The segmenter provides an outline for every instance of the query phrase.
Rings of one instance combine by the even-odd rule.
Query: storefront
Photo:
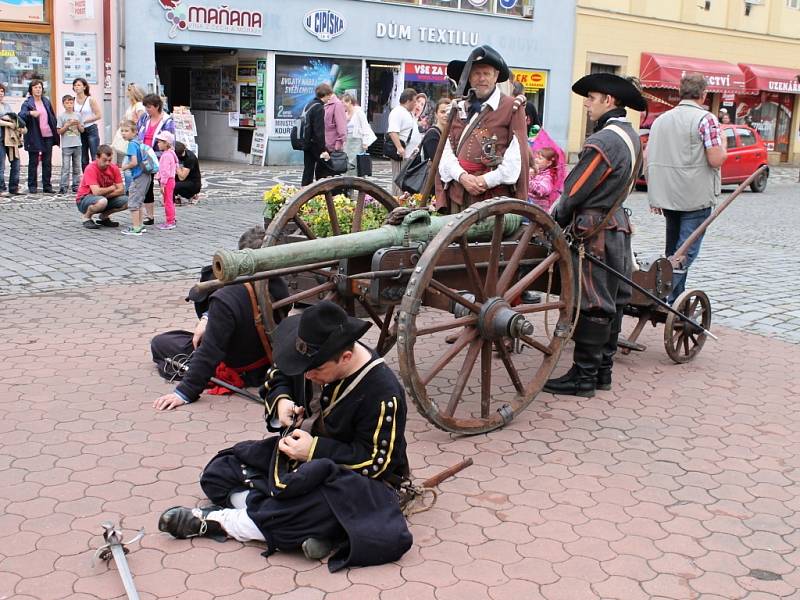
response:
[[[642,119],[642,127],[648,127],[656,117],[678,104],[680,100],[678,92],[681,78],[687,73],[697,72],[703,74],[707,83],[707,93],[706,104],[711,112],[717,115],[722,107],[729,108],[732,115],[734,98],[744,96],[751,93],[745,87],[744,75],[738,66],[729,62],[649,53],[641,53],[640,79],[648,104],[647,116]]]
[[[745,77],[745,85],[750,94],[735,97],[735,116],[737,124],[746,124],[758,130],[765,142],[769,151],[779,153],[781,162],[789,160],[789,152],[793,133],[798,131],[797,103],[800,98],[800,67],[796,70],[743,63],[738,63]]]
[[[573,2],[558,3],[559,7],[534,15],[530,0],[482,0],[478,2],[411,2],[398,4],[373,0],[328,0],[325,6],[301,0],[281,4],[251,0],[232,0],[226,5],[207,0],[179,1],[144,0],[140,3],[126,3],[126,76],[129,81],[145,82],[145,86],[164,95],[169,107],[190,107],[196,126],[196,140],[201,158],[240,161],[250,160],[250,139],[265,139],[265,161],[269,164],[300,163],[303,155],[291,149],[288,138],[290,130],[319,83],[330,82],[337,93],[350,93],[358,99],[379,136],[386,131],[387,117],[404,87],[413,87],[434,101],[453,92],[444,74],[447,61],[466,57],[474,45],[491,44],[521,73],[535,74],[525,88],[547,119],[546,126],[556,140],[566,143],[568,82],[572,37],[557,26],[572,17]]]
[[[55,81],[53,65],[54,53],[52,0],[41,0],[24,3],[0,0],[0,59],[0,80],[6,87],[6,100],[16,109],[27,95],[29,82],[34,79],[42,79],[45,83],[45,89],[49,96]]]

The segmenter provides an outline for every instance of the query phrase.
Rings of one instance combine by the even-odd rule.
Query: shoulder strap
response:
[[[266,355],[269,364],[272,364],[273,360],[271,345],[266,335],[261,316],[261,312],[257,301],[255,291],[252,284],[248,282],[243,284],[248,293],[251,303],[253,313],[254,323]]]
[[[612,123],[604,128],[604,130],[610,130],[621,138],[625,143],[630,152],[631,164],[631,170],[628,181],[625,186],[621,189],[611,208],[607,211],[602,220],[593,227],[587,234],[579,236],[582,239],[587,239],[593,236],[604,227],[609,220],[617,211],[622,205],[629,195],[635,184],[636,177],[641,166],[642,155],[641,150],[637,153],[635,149],[632,141],[624,129],[617,125]]]

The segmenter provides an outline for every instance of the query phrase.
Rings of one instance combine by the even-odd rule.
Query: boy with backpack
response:
[[[120,124],[120,132],[122,136],[128,143],[127,156],[121,170],[130,171],[132,179],[128,192],[128,207],[131,217],[131,226],[121,232],[125,235],[140,236],[147,231],[142,223],[141,209],[148,189],[151,183],[153,173],[158,173],[158,163],[152,148],[141,143],[137,137],[136,125],[133,121],[125,120]]]
[[[304,109],[291,132],[291,141],[293,149],[302,150],[304,154],[304,167],[301,182],[302,187],[308,185],[314,181],[316,172],[318,177],[320,154],[326,150],[325,139],[324,106],[322,99],[328,89],[320,89],[324,86],[329,89],[330,85],[322,84],[315,91],[316,96]]]

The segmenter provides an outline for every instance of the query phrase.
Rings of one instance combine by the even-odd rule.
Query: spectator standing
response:
[[[96,122],[103,117],[98,103],[91,96],[88,82],[83,78],[75,78],[71,84],[75,93],[75,109],[81,116],[84,129],[82,130],[81,137],[82,148],[81,153],[81,161],[82,169],[86,168],[90,161],[95,160],[100,143],[99,130]]]
[[[417,120],[420,132],[424,134],[425,132],[435,124],[434,109],[433,105],[425,93],[418,93],[415,100],[415,104],[412,113]]]
[[[398,106],[394,107],[389,114],[387,134],[394,144],[400,160],[392,160],[392,182],[396,179],[405,161],[419,144],[421,138],[416,120],[412,113],[418,93],[412,88],[406,88],[400,95]],[[399,196],[403,191],[393,182],[392,189],[392,195]]]
[[[113,149],[106,145],[102,145],[98,148],[97,159],[88,165],[82,176],[76,197],[76,207],[81,214],[82,226],[87,229],[97,229],[101,227],[118,227],[118,223],[110,219],[111,214],[124,210],[128,207],[128,199],[124,192],[122,177],[119,167],[113,161]],[[96,223],[93,219],[94,214],[99,214],[100,218]]]
[[[647,147],[647,170],[648,198],[652,213],[664,215],[666,223],[666,256],[670,257],[708,216],[720,193],[721,181],[720,169],[727,156],[726,144],[718,119],[703,106],[706,93],[706,81],[702,74],[690,73],[682,77],[680,85],[680,102],[676,107],[664,113],[653,122]],[[673,273],[673,287],[667,302],[672,303],[684,290],[688,269],[699,254],[703,236],[701,235],[689,249],[682,265],[676,267]]]
[[[346,175],[355,175],[356,169],[356,155],[366,152],[368,148],[377,138],[368,122],[365,114],[358,104],[354,96],[346,93],[342,97],[342,102],[345,108],[347,119],[347,139],[345,145],[345,151],[348,156],[349,167]]]
[[[193,200],[200,193],[202,185],[202,179],[197,156],[181,142],[175,142],[175,150],[179,163],[176,172],[176,183],[174,192],[176,204],[181,205],[182,199]]]
[[[327,162],[330,158],[330,153],[342,151],[347,137],[347,119],[345,107],[329,86],[327,86],[329,91],[322,98],[324,105],[324,118],[325,148],[320,157],[317,178],[330,177],[339,174],[334,172],[328,167]]]
[[[6,89],[5,85],[0,83],[0,194],[4,194],[7,190],[10,195],[19,195],[19,173],[20,169],[19,148],[22,144],[22,136],[26,130],[23,124],[12,111],[10,105],[4,101]],[[6,188],[5,177],[5,161],[7,157],[9,162],[9,175],[8,188]]]
[[[59,145],[59,137],[57,131],[57,120],[51,102],[44,94],[44,84],[42,80],[34,79],[28,86],[28,96],[22,105],[19,115],[26,123],[27,133],[24,137],[24,148],[29,153],[28,176],[28,193],[37,194],[38,165],[42,163],[42,184],[44,193],[54,193],[51,182],[52,168],[52,154],[53,146]]]
[[[178,164],[178,159],[173,149],[174,139],[174,135],[167,131],[162,131],[156,137],[158,144],[158,148],[161,153],[157,177],[161,186],[162,195],[165,212],[165,222],[159,225],[157,229],[164,230],[170,230],[176,227],[175,207],[173,200],[176,173]]]
[[[142,218],[141,210],[148,188],[152,188],[152,176],[143,169],[141,143],[137,137],[136,126],[132,121],[123,121],[120,128],[123,136],[129,143],[129,148],[127,154],[127,159],[122,169],[131,171],[132,180],[128,192],[128,206],[131,217],[131,226],[121,232],[125,235],[140,236],[147,231]]]
[[[142,101],[145,111],[136,123],[138,140],[142,143],[154,148],[156,155],[161,154],[155,147],[156,136],[163,130],[175,134],[175,123],[171,116],[164,112],[163,100],[156,94],[151,93],[144,96]],[[154,181],[151,176],[144,200],[145,217],[143,221],[143,225],[151,225],[155,224],[154,215]]]
[[[435,120],[433,126],[428,129],[422,139],[421,144],[424,155],[428,160],[432,159],[438,146],[442,133],[446,127],[449,116],[449,112],[451,99],[444,97],[437,101],[434,114]]]
[[[128,105],[123,116],[122,120],[129,120],[137,123],[145,112],[144,106],[142,102],[145,94],[143,89],[134,83],[127,85],[126,96],[128,101]],[[127,153],[127,143],[122,137],[119,127],[115,133],[112,145],[117,155],[117,164],[121,164]]]
[[[81,178],[82,171],[81,156],[82,145],[81,138],[84,127],[80,113],[75,112],[75,99],[72,95],[68,94],[62,97],[62,103],[64,110],[59,116],[57,122],[57,130],[61,138],[62,165],[60,183],[59,194],[66,194],[69,188],[70,172],[72,176],[72,191],[77,193]]]
[[[325,137],[324,106],[323,97],[332,92],[330,84],[322,83],[315,88],[315,98],[304,107],[303,112],[305,119],[305,128],[303,134],[305,144],[304,155],[304,168],[301,183],[302,187],[308,185],[320,177],[320,156],[325,150]]]

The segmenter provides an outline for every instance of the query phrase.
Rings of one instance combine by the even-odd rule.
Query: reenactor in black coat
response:
[[[328,565],[332,571],[348,566],[380,564],[398,559],[409,549],[412,540],[399,505],[397,487],[409,474],[405,437],[406,405],[403,387],[381,357],[359,341],[370,325],[347,315],[337,304],[323,301],[280,323],[275,332],[275,367],[269,370],[263,392],[268,429],[281,431],[280,435],[257,441],[242,442],[219,453],[205,468],[199,483],[214,506],[201,509],[174,507],[160,515],[159,529],[182,539],[200,536],[266,541],[268,553],[301,547],[308,558],[322,558],[337,548]],[[311,396],[307,381],[323,386],[319,402]]]

